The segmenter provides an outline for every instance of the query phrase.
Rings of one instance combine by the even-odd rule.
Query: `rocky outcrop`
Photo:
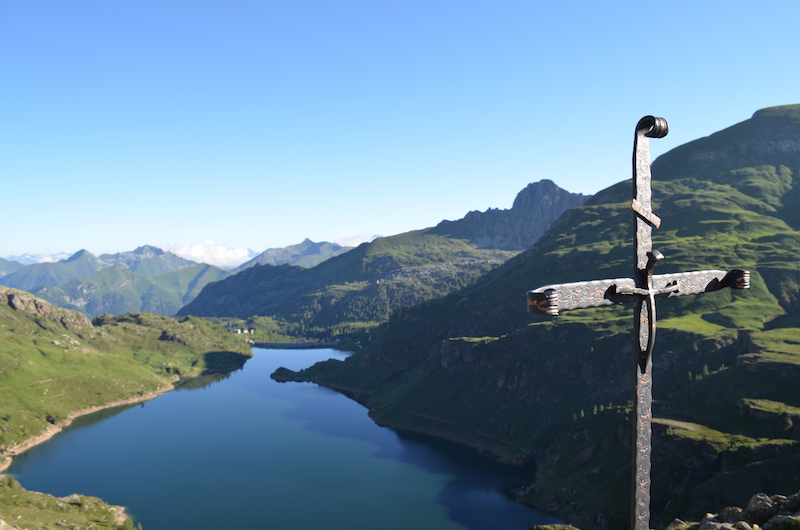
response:
[[[688,522],[678,519],[674,520],[666,530],[750,530],[761,527],[765,530],[800,530],[800,492],[788,497],[781,495],[769,496],[763,493],[757,493],[750,500],[745,508],[737,507],[726,507],[718,513],[709,513],[699,522]]]
[[[92,328],[93,324],[89,318],[78,312],[64,309],[53,305],[24,291],[9,288],[0,286],[0,301],[4,298],[8,306],[15,311],[25,313],[33,317],[40,326],[55,332],[57,329],[51,329],[54,324],[70,330]]]
[[[472,211],[459,221],[443,221],[431,231],[435,233],[466,239],[483,248],[494,248],[508,250],[523,250],[528,248],[539,239],[556,219],[566,210],[583,205],[591,196],[566,191],[548,179],[530,184],[517,195],[510,210],[490,209],[484,212]]]

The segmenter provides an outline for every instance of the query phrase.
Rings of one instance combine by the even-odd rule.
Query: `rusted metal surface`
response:
[[[638,296],[646,296],[649,290],[637,288],[633,278],[618,278],[611,279],[548,285],[528,292],[529,313],[557,316],[560,312],[579,309],[634,302]],[[652,275],[652,281],[654,298],[669,298],[715,291],[724,288],[744,289],[749,288],[750,275],[748,271],[738,270],[729,271],[715,270],[708,270],[683,273]]]
[[[528,311],[533,314],[556,316],[565,311],[626,303],[634,303],[634,395],[632,504],[631,527],[636,530],[649,530],[651,439],[652,373],[652,358],[656,329],[656,299],[698,294],[726,288],[745,289],[750,288],[750,272],[743,270],[713,270],[653,275],[655,265],[665,258],[660,252],[652,249],[652,229],[660,227],[662,221],[652,210],[649,138],[662,138],[668,133],[668,123],[662,118],[647,116],[639,121],[636,127],[633,158],[633,184],[631,208],[633,212],[633,244],[634,272],[633,277],[547,285],[528,292]]]

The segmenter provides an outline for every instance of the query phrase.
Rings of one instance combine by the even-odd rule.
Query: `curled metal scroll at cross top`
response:
[[[652,249],[651,237],[653,228],[659,229],[662,220],[652,212],[649,138],[663,138],[668,132],[668,123],[662,118],[647,116],[638,121],[634,140],[632,193],[634,273],[632,277],[546,285],[528,292],[528,311],[533,314],[556,316],[565,311],[625,303],[634,303],[634,426],[632,511],[631,528],[638,530],[649,530],[651,406],[652,400],[651,370],[656,327],[655,300],[715,291],[723,288],[746,289],[750,287],[750,272],[738,269],[730,271],[712,270],[654,275],[655,264],[664,259],[663,253]]]

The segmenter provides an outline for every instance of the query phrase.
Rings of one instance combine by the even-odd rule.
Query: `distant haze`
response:
[[[210,240],[206,240],[196,244],[181,244],[164,247],[164,250],[168,250],[181,257],[198,262],[205,263],[228,269],[234,268],[253,258],[266,249],[255,250],[248,248],[230,248]],[[333,241],[340,245],[353,247],[365,242],[371,241],[380,236],[369,236],[363,233]]]
[[[162,250],[169,251],[183,258],[200,263],[205,263],[226,269],[232,269],[253,258],[266,249],[254,250],[250,248],[232,248],[215,242],[211,240],[204,240],[197,243],[181,243],[162,246]],[[6,259],[27,265],[34,263],[45,263],[56,262],[71,256],[74,252],[59,251],[52,253],[26,254],[7,256]],[[362,243],[371,241],[382,236],[374,235],[370,236],[364,233],[339,239],[333,242],[343,246],[355,247]],[[132,249],[115,249],[115,252],[126,251]],[[93,249],[87,249],[93,253]]]

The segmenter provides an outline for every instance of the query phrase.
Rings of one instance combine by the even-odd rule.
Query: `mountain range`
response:
[[[229,278],[206,286],[195,299],[179,311],[178,315],[248,319],[256,315],[273,318],[283,334],[293,338],[329,339],[345,334],[367,331],[386,321],[394,311],[454,292],[475,282],[486,273],[534,243],[547,227],[567,209],[583,204],[589,197],[563,190],[547,179],[530,185],[519,193],[511,209],[469,213],[459,221],[445,221],[434,227],[377,239],[307,269],[286,265],[263,265],[251,267]]]
[[[85,250],[81,250],[68,257],[55,262],[34,263],[19,267],[14,271],[0,278],[0,285],[28,291],[42,286],[59,286],[76,279],[89,277],[106,268],[117,266],[123,267],[144,277],[150,278],[197,264],[179,257],[173,254],[151,246],[141,246],[133,251],[114,254],[103,254],[98,257]]]
[[[629,525],[632,373],[632,309],[622,306],[574,311],[555,318],[527,315],[525,292],[544,284],[631,276],[631,181],[609,187],[559,217],[534,245],[457,292],[397,311],[365,347],[344,361],[328,361],[298,372],[280,369],[272,377],[284,381],[310,381],[342,391],[366,405],[377,423],[457,441],[508,462],[537,464],[529,482],[513,490],[518,499],[556,513],[583,528],[623,528]],[[800,486],[800,279],[800,104],[759,110],[748,120],[668,152],[653,162],[653,209],[663,222],[653,235],[653,247],[665,254],[657,273],[740,268],[752,271],[752,287],[745,291],[726,290],[700,296],[660,300],[654,370],[652,509],[655,527],[665,527],[674,517],[697,520],[727,506],[745,506],[755,492],[794,494]]]
[[[208,283],[231,275],[231,273],[206,264],[198,264],[152,246],[143,246],[132,251],[96,256],[85,250],[81,250],[69,257],[56,262],[37,263],[16,267],[6,275],[0,277],[0,285],[28,291],[61,307],[78,310],[90,316],[105,314],[118,314],[134,311],[145,311],[165,315],[173,315],[190,300]]]
[[[297,245],[268,249],[231,272],[205,264],[200,264],[148,245],[126,252],[96,256],[84,249],[56,262],[44,261],[26,265],[0,259],[0,285],[29,291],[61,307],[78,310],[90,316],[142,311],[166,315],[185,314],[246,319],[260,314],[277,323],[279,337],[327,337],[369,329],[385,321],[395,309],[449,293],[463,287],[519,251],[531,245],[564,210],[583,203],[589,196],[567,192],[548,180],[531,184],[519,193],[511,209],[469,213],[459,221],[443,221],[435,227],[381,239],[356,248],[355,253],[318,269],[322,263],[355,250],[334,243],[305,240]],[[211,288],[198,302],[188,307],[207,285],[234,275],[237,279]]]
[[[193,299],[208,283],[221,280],[235,273],[211,265],[198,263],[146,244],[132,251],[96,256],[84,249],[57,261],[32,261],[26,265],[15,261],[0,259],[0,285],[28,291],[62,307],[80,311],[90,316],[142,311],[165,315],[173,315]],[[269,249],[237,269],[243,270],[259,263],[282,263],[310,267],[350,249],[333,243],[316,243],[307,239],[302,243],[279,249]]]

